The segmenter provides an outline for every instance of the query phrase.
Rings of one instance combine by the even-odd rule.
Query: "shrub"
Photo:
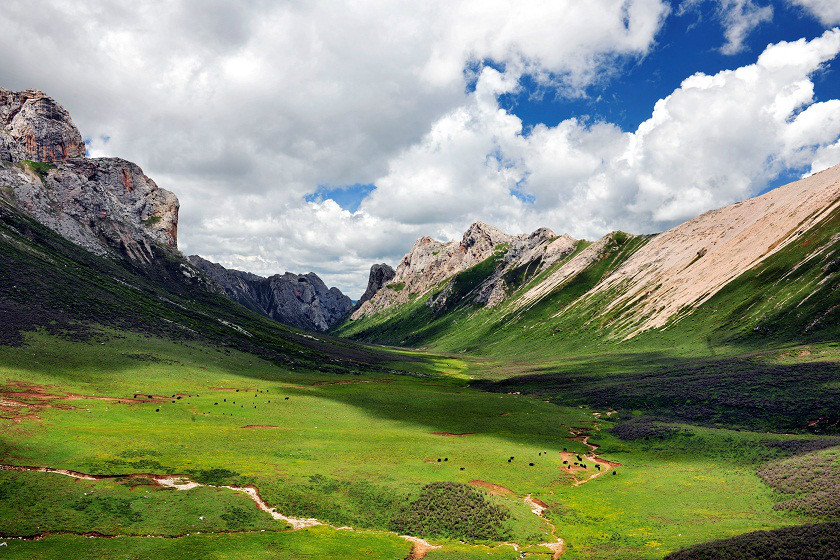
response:
[[[645,417],[634,418],[619,424],[611,429],[609,432],[623,440],[650,439],[663,439],[675,433],[679,432],[679,429],[670,425],[661,423],[659,419],[645,416]]]
[[[664,560],[719,560],[723,559],[752,560],[782,559],[789,560],[832,560],[837,558],[837,552],[840,548],[840,522],[790,527],[769,531],[757,531],[727,539],[714,541],[689,547],[666,556]]]
[[[418,498],[402,508],[391,521],[390,528],[398,533],[432,537],[458,539],[469,541],[486,540],[499,541],[504,540],[508,535],[502,524],[510,516],[506,509],[490,502],[482,492],[466,484],[450,482],[435,482],[423,487]]]
[[[840,518],[840,449],[808,454],[771,462],[757,472],[758,476],[767,484],[782,493],[792,497],[774,505],[774,509],[791,511],[806,515],[830,518]]]

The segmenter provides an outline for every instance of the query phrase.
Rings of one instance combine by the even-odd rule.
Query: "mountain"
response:
[[[282,275],[276,275],[266,278],[250,273],[225,268],[221,265],[194,255],[187,258],[190,262],[220,286],[228,296],[246,307],[282,323],[302,329],[323,332],[347,316],[353,306],[352,301],[337,288],[328,288],[320,278],[314,273],[299,275],[288,272]]]
[[[199,283],[206,290],[227,294],[250,309],[292,326],[308,330],[324,331],[346,315],[352,306],[351,300],[335,289],[328,289],[315,274],[300,276],[289,274],[266,279],[238,271],[230,271],[198,258],[193,259],[194,265],[177,251],[178,200],[174,194],[157,186],[137,165],[119,158],[86,158],[83,140],[69,113],[54,100],[39,90],[15,92],[0,88],[0,198],[65,238],[99,256],[127,260],[142,266],[160,266],[163,261],[177,263],[178,278]]]
[[[14,92],[0,88],[0,195],[64,237],[99,255],[125,256],[139,262],[150,263],[154,257],[153,244],[177,250],[178,199],[172,193],[160,188],[133,163],[117,158],[86,158],[82,137],[67,111],[38,89]]]
[[[396,274],[393,268],[385,263],[371,265],[367,288],[363,294],[353,307],[354,312],[367,302],[389,282]]]
[[[748,200],[703,214],[659,235],[633,235],[614,231],[594,243],[556,236],[544,228],[529,235],[511,236],[479,222],[470,227],[460,242],[441,243],[426,237],[419,239],[398,265],[395,278],[379,290],[344,323],[334,329],[334,333],[369,342],[426,346],[442,350],[491,353],[514,347],[536,353],[596,351],[605,345],[633,344],[638,347],[667,345],[758,344],[771,338],[793,341],[836,337],[840,320],[840,266],[840,170],[838,166]]]
[[[428,237],[421,237],[400,262],[391,281],[381,286],[372,295],[368,295],[375,283],[369,285],[361,304],[351,317],[354,320],[375,315],[390,308],[408,303],[419,296],[435,290],[435,296],[429,303],[430,307],[444,307],[452,305],[463,296],[464,282],[458,282],[458,275],[480,264],[489,274],[480,278],[481,282],[470,289],[478,288],[473,295],[476,303],[493,307],[505,299],[515,277],[530,277],[572,251],[576,241],[566,235],[558,236],[544,227],[528,235],[512,236],[481,222],[476,222],[464,234],[462,240],[443,243]]]

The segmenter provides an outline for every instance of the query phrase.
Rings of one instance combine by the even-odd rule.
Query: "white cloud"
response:
[[[720,50],[723,54],[730,55],[737,54],[745,49],[744,43],[751,32],[760,25],[772,21],[774,13],[772,6],[768,4],[763,6],[757,4],[752,0],[684,0],[679,4],[678,15],[683,15],[689,12],[696,12],[701,17],[701,7],[707,4],[716,4],[716,16],[723,28],[725,41]]]
[[[333,2],[208,1],[99,3],[93,1],[53,2],[34,10],[28,1],[7,1],[0,17],[0,72],[6,88],[39,87],[69,108],[95,154],[115,155],[138,162],[157,183],[180,196],[182,210],[181,245],[183,250],[261,274],[314,271],[355,297],[363,290],[369,265],[383,260],[394,264],[420,234],[455,239],[476,218],[517,233],[545,226],[592,239],[616,227],[635,232],[657,231],[702,211],[753,195],[784,169],[826,166],[840,159],[838,101],[814,102],[811,75],[840,51],[840,31],[816,39],[770,46],[753,65],[709,76],[697,74],[654,107],[650,118],[631,133],[609,123],[569,118],[552,127],[539,125],[524,134],[521,119],[499,107],[498,94],[517,90],[524,74],[567,96],[583,95],[587,86],[609,78],[623,62],[647,55],[669,7],[662,0],[539,1]],[[357,183],[378,186],[354,214],[330,200],[306,202],[302,198],[319,186]],[[475,91],[466,91],[466,80],[475,80]],[[490,58],[498,70],[477,63]]]
[[[791,3],[802,7],[809,11],[812,15],[821,21],[825,26],[840,24],[840,3],[836,0],[787,0]]]
[[[686,79],[677,90],[656,104],[649,119],[630,134],[604,121],[588,124],[572,118],[552,127],[538,126],[525,136],[518,118],[498,108],[493,93],[503,81],[496,70],[485,69],[467,103],[438,120],[422,140],[392,160],[387,174],[375,181],[379,188],[359,208],[364,215],[393,217],[405,224],[423,224],[424,233],[448,231],[453,223],[463,227],[477,217],[520,232],[544,225],[592,239],[615,227],[637,232],[657,232],[702,212],[754,195],[784,170],[815,165],[814,169],[840,161],[840,100],[814,103],[811,75],[840,52],[840,31],[834,30],[810,42],[803,40],[769,46],[754,64],[713,75],[697,74]],[[535,202],[526,204],[510,193],[516,189],[534,196]]]
[[[195,0],[140,2],[125,0],[105,3],[94,0],[7,0],[0,15],[0,73],[4,87],[44,89],[68,108],[90,144],[92,155],[114,155],[135,161],[161,185],[175,191],[182,201],[181,244],[185,249],[229,261],[242,258],[264,263],[259,272],[326,268],[307,252],[320,247],[307,239],[277,230],[281,226],[299,230],[307,224],[289,222],[293,217],[320,216],[302,198],[320,185],[367,183],[386,172],[392,158],[422,138],[431,124],[462,105],[465,95],[465,69],[489,58],[513,73],[529,73],[547,86],[574,97],[621,67],[622,61],[646,55],[669,9],[666,0],[565,0],[548,3],[537,0],[466,0],[334,2],[330,0],[298,2]],[[266,235],[280,235],[273,246]],[[365,281],[354,280],[354,291]]]
[[[758,6],[751,0],[720,0],[722,22],[724,26],[726,42],[721,48],[722,54],[735,54],[744,50],[744,41],[751,32],[762,23],[771,22],[773,17],[773,6]]]

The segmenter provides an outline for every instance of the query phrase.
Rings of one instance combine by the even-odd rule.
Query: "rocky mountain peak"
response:
[[[528,278],[539,270],[574,250],[576,241],[568,236],[557,236],[549,228],[541,228],[529,234],[511,235],[481,221],[476,221],[466,231],[460,241],[442,242],[427,236],[419,238],[400,262],[391,281],[378,282],[374,281],[372,268],[368,289],[351,316],[352,320],[374,314],[384,309],[406,303],[416,296],[439,288],[446,282],[451,282],[454,276],[492,257],[497,260],[495,269],[477,290],[475,300],[476,304],[492,306],[501,303],[507,296],[511,289],[504,277],[505,273],[518,267],[523,268],[522,274],[514,275]],[[371,288],[375,288],[374,295],[368,295]]]
[[[85,157],[85,146],[81,135],[68,112],[53,99],[41,91],[32,89],[16,92],[0,88],[0,126],[2,126],[6,151],[11,161],[31,160],[35,161],[52,162],[62,161],[67,159]]]
[[[494,227],[486,224],[478,220],[467,229],[462,238],[461,245],[464,249],[468,249],[474,246],[479,245],[487,246],[509,241],[511,236]]]
[[[289,272],[275,275],[265,278],[251,273],[225,268],[221,265],[194,255],[187,258],[192,264],[223,289],[230,298],[255,311],[287,325],[307,330],[323,332],[345,317],[352,309],[352,301],[337,288],[328,288],[321,278],[314,273],[300,275]]]
[[[360,307],[369,300],[391,280],[396,276],[396,271],[385,262],[380,264],[375,264],[371,266],[367,288],[355,306],[354,310]]]
[[[155,260],[156,248],[176,249],[179,202],[174,194],[157,186],[136,164],[117,158],[86,158],[84,141],[68,112],[52,98],[38,90],[11,91],[0,87],[0,184],[4,187],[0,193],[21,209],[66,238],[99,255],[119,255],[144,264]]]

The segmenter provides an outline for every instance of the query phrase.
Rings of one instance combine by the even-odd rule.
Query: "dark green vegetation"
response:
[[[835,560],[840,550],[840,522],[834,522],[779,529],[770,531],[758,531],[724,540],[720,540],[693,546],[666,556],[666,560]]]
[[[397,533],[423,536],[429,538],[445,538],[472,541],[503,541],[509,536],[502,523],[510,517],[507,509],[489,501],[483,493],[466,484],[449,482],[438,482],[425,485],[416,499],[405,505],[399,513],[391,520],[390,527]]]
[[[50,170],[55,169],[56,166],[51,163],[38,161],[24,160],[20,163],[25,166],[38,175],[42,182],[46,178]]]
[[[763,356],[717,359],[670,359],[667,365],[645,366],[643,357],[639,356],[640,365],[627,365],[621,375],[594,368],[588,363],[558,367],[555,372],[513,377],[497,382],[483,381],[474,383],[476,387],[499,392],[519,391],[544,397],[566,405],[589,405],[594,407],[637,411],[649,415],[701,425],[765,431],[805,431],[815,433],[840,433],[840,365],[834,360],[777,364]],[[649,361],[655,364],[660,360],[655,356]]]
[[[242,494],[207,488],[198,488],[190,492],[175,492],[161,488],[148,480],[125,477],[101,481],[75,480],[66,476],[33,472],[18,472],[3,470],[0,474],[0,517],[2,521],[2,534],[27,537],[51,533],[67,532],[76,534],[91,533],[106,535],[147,535],[178,536],[197,531],[214,532],[240,530],[244,527],[260,530],[278,531],[285,527],[254,507],[252,502]]]

